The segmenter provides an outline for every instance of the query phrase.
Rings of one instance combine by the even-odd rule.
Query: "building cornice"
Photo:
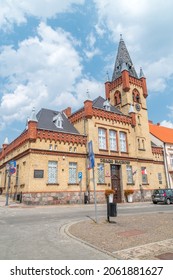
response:
[[[37,132],[37,139],[40,139],[41,142],[44,138],[44,140],[48,140],[57,142],[61,142],[70,144],[75,144],[86,145],[87,139],[87,137],[83,135],[71,134],[70,133],[56,132],[51,131],[43,130],[38,129]]]

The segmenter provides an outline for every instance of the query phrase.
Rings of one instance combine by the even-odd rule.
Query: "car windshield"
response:
[[[155,190],[154,193],[155,195],[159,194],[163,194],[165,192],[162,190]]]

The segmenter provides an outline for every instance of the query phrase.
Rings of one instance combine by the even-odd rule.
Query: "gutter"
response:
[[[164,147],[164,162],[166,177],[166,179],[168,187],[169,189],[171,186],[170,179],[168,169],[167,155],[166,151],[166,147],[165,143],[163,143]]]

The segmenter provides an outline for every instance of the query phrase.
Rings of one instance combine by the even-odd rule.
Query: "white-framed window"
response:
[[[126,166],[127,180],[128,185],[129,184],[133,184],[133,177],[132,166],[128,165]]]
[[[123,152],[127,152],[127,148],[126,137],[126,133],[124,132],[119,132],[120,142],[120,151]]]
[[[104,168],[104,164],[100,163],[98,164],[97,165],[98,180],[98,184],[99,183],[102,184],[100,183],[105,183],[105,175]]]
[[[70,162],[69,165],[69,182],[70,184],[74,184],[77,183],[77,163],[75,162]]]
[[[117,151],[117,135],[116,131],[112,130],[109,130],[109,140],[110,150],[113,151]]]
[[[148,182],[147,172],[146,167],[141,167],[142,181],[143,184],[147,184]]]
[[[106,149],[106,130],[102,128],[99,128],[98,131],[98,135],[99,145],[99,149]]]
[[[49,161],[48,164],[48,183],[52,184],[57,183],[58,178],[57,177],[57,173],[58,165],[57,161]]]

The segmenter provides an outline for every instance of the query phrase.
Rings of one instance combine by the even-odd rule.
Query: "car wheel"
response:
[[[157,204],[157,202],[153,201],[153,204]]]
[[[169,205],[171,203],[169,197],[166,201],[166,204]]]

